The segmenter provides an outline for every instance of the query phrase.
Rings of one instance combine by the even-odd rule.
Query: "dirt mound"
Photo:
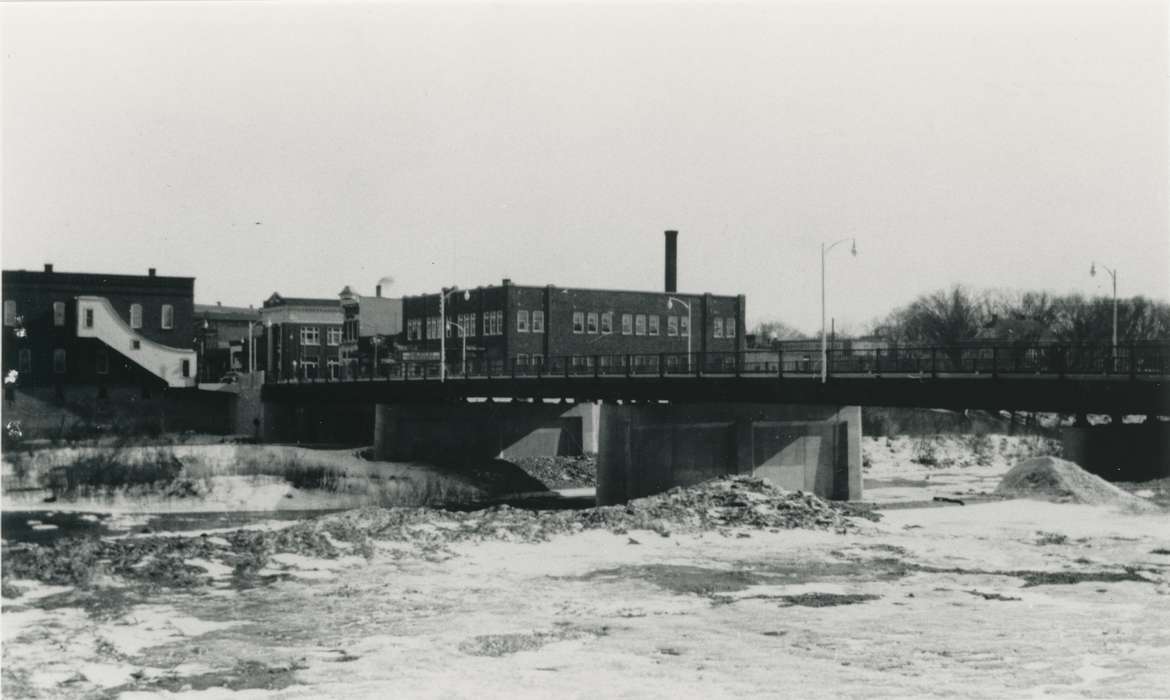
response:
[[[1011,497],[1026,497],[1085,504],[1118,506],[1135,511],[1154,511],[1161,510],[1157,506],[1129,493],[1086,471],[1074,463],[1054,457],[1035,457],[1019,463],[1006,474],[995,491],[996,495]]]

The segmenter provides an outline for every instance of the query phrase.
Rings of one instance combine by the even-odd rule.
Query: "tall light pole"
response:
[[[447,325],[455,327],[459,330],[462,341],[462,375],[466,378],[466,359],[467,341],[465,328],[462,325],[455,322],[448,322]]]
[[[1112,282],[1113,309],[1112,312],[1112,354],[1114,369],[1116,369],[1117,350],[1118,340],[1118,310],[1117,287],[1117,271],[1102,264],[1102,268],[1111,276]],[[1095,261],[1091,263],[1090,273],[1091,277],[1096,275],[1096,266]]]
[[[374,335],[370,340],[373,350],[373,355],[372,378],[376,379],[378,376],[378,350],[383,341],[383,337],[380,335]]]
[[[447,325],[445,314],[446,298],[460,290],[456,285],[451,288],[441,290],[440,295],[440,325],[439,329],[440,339],[440,381],[445,383],[445,366],[446,362],[445,349],[445,340]],[[465,290],[462,295],[465,301],[470,300],[470,292]]]
[[[821,330],[821,383],[827,383],[827,360],[828,356],[827,347],[826,322],[826,256],[835,246],[848,241],[852,241],[851,254],[856,257],[857,253],[855,238],[845,238],[828,245],[822,243],[821,248],[821,315],[822,319]]]
[[[668,310],[672,310],[674,302],[682,305],[687,311],[687,371],[690,372],[691,366],[691,355],[692,343],[691,338],[693,333],[692,326],[692,322],[691,305],[676,297],[670,296],[667,300],[667,306]]]

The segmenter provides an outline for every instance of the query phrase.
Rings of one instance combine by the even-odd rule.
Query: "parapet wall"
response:
[[[607,403],[601,406],[599,439],[597,504],[613,504],[730,474],[756,474],[783,488],[812,492],[821,497],[845,500],[861,498],[860,407],[800,406],[764,404],[654,404],[616,405]]]

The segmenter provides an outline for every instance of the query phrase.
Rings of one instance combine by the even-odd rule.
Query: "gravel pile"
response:
[[[1127,492],[1096,475],[1089,473],[1073,462],[1053,457],[1037,457],[1020,462],[1006,474],[995,491],[996,495],[1098,505],[1118,506],[1131,511],[1151,512],[1160,510],[1159,506]]]
[[[596,459],[591,456],[539,456],[509,460],[550,489],[594,487],[597,483],[596,474]]]

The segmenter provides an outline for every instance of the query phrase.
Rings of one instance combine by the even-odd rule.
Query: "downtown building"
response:
[[[263,304],[260,310],[261,321],[264,326],[265,366],[268,379],[274,381],[297,379],[301,380],[338,379],[341,375],[341,354],[343,313],[338,298],[305,298],[285,297],[275,291]]]
[[[729,361],[744,349],[746,306],[745,296],[684,293],[677,292],[677,232],[666,231],[665,280],[663,292],[516,285],[508,278],[500,284],[446,293],[446,362],[454,373],[461,366],[465,341],[468,366],[487,364],[505,370],[531,371],[546,366],[556,357],[577,367],[633,365],[632,371],[653,371],[662,363],[673,369],[691,353],[726,353]],[[403,297],[402,362],[439,360],[442,326],[439,294]]]

